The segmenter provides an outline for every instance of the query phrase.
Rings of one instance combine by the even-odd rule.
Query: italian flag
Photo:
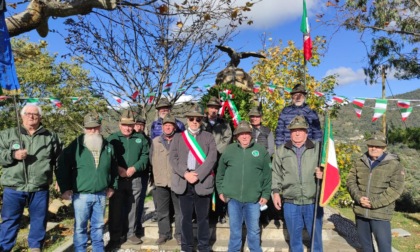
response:
[[[385,99],[376,99],[376,102],[374,110],[374,114],[372,120],[372,122],[374,122],[384,114],[385,114],[387,106],[387,100]]]
[[[172,85],[172,83],[167,83],[169,84],[166,84],[162,92],[167,92],[168,94]]]
[[[209,84],[208,84],[204,86],[206,89],[206,90],[210,90],[212,86]]]
[[[120,97],[114,96],[113,97],[117,102],[117,103],[121,104],[122,100]]]
[[[74,103],[75,103],[81,100],[82,97],[70,97],[70,98],[73,104]]]
[[[131,98],[134,102],[135,101],[139,94],[139,91],[137,90],[131,95]]]
[[[340,175],[336,157],[335,146],[333,136],[332,126],[328,113],[325,119],[324,133],[324,137],[321,156],[321,166],[324,167],[322,184],[319,204],[322,208],[327,205],[337,191],[340,185]]]
[[[150,105],[153,101],[155,97],[155,93],[153,92],[151,94],[150,92],[147,96],[148,98],[148,102]]]
[[[300,29],[303,34],[304,44],[303,49],[304,53],[304,57],[306,61],[310,59],[312,56],[312,41],[310,37],[310,28],[308,19],[307,15],[306,4],[306,0],[303,0],[303,12]]]
[[[362,113],[362,108],[364,107],[365,99],[366,98],[355,98],[357,99],[353,100],[353,106],[355,110],[357,117],[360,118]]]
[[[261,83],[260,82],[256,82],[254,85],[253,90],[254,93],[258,93],[260,91]]]
[[[271,83],[268,87],[269,92],[272,93],[275,91],[276,87],[276,85],[272,84]]]
[[[60,100],[54,97],[50,97],[50,100],[56,107],[61,108],[62,104]]]
[[[27,104],[37,104],[39,102],[39,98],[27,98],[26,101]]]
[[[314,92],[315,96],[319,97],[323,97],[325,94],[321,92],[316,91]]]
[[[410,106],[410,101],[406,100],[398,100],[397,102],[397,106],[400,108],[409,108]]]
[[[333,96],[332,99],[338,103],[340,103],[340,104],[344,102],[346,99],[346,97],[342,96]]]
[[[285,92],[289,94],[291,93],[292,89],[290,88],[285,87],[284,89],[284,93]]]
[[[413,111],[413,107],[408,107],[410,108],[401,108],[400,110],[402,117],[402,121],[404,121],[404,123],[412,112]]]

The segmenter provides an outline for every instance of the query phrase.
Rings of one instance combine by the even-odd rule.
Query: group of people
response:
[[[121,116],[119,123],[119,131],[105,138],[101,134],[101,121],[97,113],[88,113],[84,118],[84,132],[65,148],[56,134],[44,128],[41,123],[42,109],[35,105],[25,105],[21,112],[22,126],[0,131],[0,162],[2,166],[3,206],[1,210],[0,239],[0,251],[11,251],[15,243],[24,206],[29,206],[30,228],[28,239],[30,251],[41,251],[45,239],[50,185],[54,171],[62,198],[72,201],[75,215],[74,236],[74,251],[86,251],[90,235],[92,251],[114,250],[123,243],[140,244],[141,220],[148,181],[154,182],[153,196],[156,209],[159,234],[156,244],[160,245],[171,239],[175,238],[182,251],[194,251],[193,219],[197,226],[197,250],[210,251],[209,215],[212,195],[216,191],[217,198],[215,215],[217,222],[224,223],[228,220],[230,228],[228,251],[240,251],[242,246],[242,224],[246,225],[248,246],[251,251],[261,251],[259,218],[270,199],[277,210],[283,210],[285,222],[289,233],[291,251],[303,251],[302,232],[304,228],[314,240],[314,251],[323,251],[322,240],[322,229],[323,209],[315,202],[317,180],[323,179],[323,169],[319,165],[322,133],[318,116],[305,102],[306,92],[302,85],[296,85],[292,91],[292,105],[285,107],[279,117],[275,134],[268,128],[262,125],[262,112],[257,108],[252,108],[249,112],[250,123],[242,120],[232,133],[231,126],[217,115],[221,105],[218,98],[212,96],[206,105],[207,113],[199,106],[194,106],[184,114],[186,121],[185,125],[171,114],[171,105],[168,100],[162,98],[156,106],[159,118],[150,127],[151,139],[144,134],[145,119],[136,118],[128,111]],[[373,251],[372,232],[381,251],[391,251],[390,221],[395,203],[403,191],[404,173],[397,156],[386,152],[386,140],[384,135],[376,133],[367,142],[368,150],[353,166],[346,181],[350,194],[354,200],[354,209],[358,234],[364,251]],[[103,238],[104,218],[107,196],[109,200],[109,221],[110,241],[105,249]],[[175,229],[171,229],[171,220],[174,215]],[[314,222],[316,226],[312,237]]]

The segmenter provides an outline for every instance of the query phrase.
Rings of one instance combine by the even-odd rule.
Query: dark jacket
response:
[[[315,143],[308,139],[305,143],[305,149],[301,157],[301,172],[299,172],[298,160],[291,140],[277,148],[274,155],[272,171],[272,189],[274,193],[280,193],[283,199],[293,201],[294,204],[298,205],[302,205],[314,203],[316,190],[315,168],[318,166],[319,149],[319,143]]]
[[[57,159],[62,150],[62,143],[56,134],[46,129],[41,125],[31,137],[25,128],[20,127],[20,129],[23,146],[20,146],[19,136],[16,128],[7,129],[0,132],[0,165],[2,165],[1,185],[5,187],[12,187],[19,191],[34,192],[41,190],[47,190],[52,181],[52,175],[56,165]],[[19,149],[27,149],[27,157],[24,162],[14,159],[14,152]]]
[[[218,117],[214,125],[212,125],[209,121],[207,116],[203,120],[203,127],[205,131],[212,133],[215,139],[218,153],[221,154],[230,143],[232,138],[232,131],[230,125],[222,119]]]
[[[125,137],[120,131],[110,135],[107,140],[113,145],[116,158],[119,166],[126,168],[133,166],[136,170],[136,173],[133,177],[139,176],[141,172],[148,172],[147,170],[149,159],[149,145],[148,141],[144,135],[140,133],[133,133],[129,138]]]
[[[223,195],[227,198],[231,198],[244,203],[257,203],[261,198],[270,199],[271,178],[270,157],[266,149],[263,146],[253,142],[246,148],[242,148],[240,143],[233,143],[228,146],[220,158],[217,170],[216,184],[218,193]]]
[[[350,170],[347,179],[347,188],[354,201],[354,207],[353,209],[356,215],[369,219],[390,220],[394,211],[395,206],[395,202],[401,195],[403,191],[405,174],[404,169],[400,164],[398,156],[384,152],[385,155],[378,165],[373,168],[370,165],[367,153],[365,153],[361,158],[357,160],[355,164]],[[371,203],[372,209],[362,207],[359,201],[362,196],[368,197]]]
[[[152,141],[155,137],[162,135],[162,123],[163,119],[159,117],[157,120],[153,121],[151,126],[150,133],[150,137]],[[185,130],[185,126],[184,123],[177,119],[176,120],[176,125],[177,123],[176,131],[177,133],[182,132]]]
[[[317,113],[313,110],[305,103],[301,106],[290,105],[284,108],[279,117],[277,126],[275,132],[276,136],[275,137],[275,143],[277,147],[285,143],[290,140],[290,131],[287,127],[290,123],[292,119],[298,115],[304,116],[307,121],[309,125],[308,132],[308,138],[315,141],[320,142],[322,141],[322,133],[319,119]]]
[[[195,190],[198,195],[208,195],[212,193],[214,189],[214,180],[213,169],[217,161],[217,153],[216,144],[213,135],[208,132],[202,131],[196,135],[196,140],[206,155],[206,159],[202,165],[199,165],[196,161],[196,171],[198,174],[198,182],[194,186]],[[176,133],[172,141],[170,148],[170,161],[173,171],[171,189],[177,194],[183,194],[186,190],[187,186],[187,182],[183,176],[188,169],[187,163],[189,150],[183,138],[181,133]]]
[[[95,167],[95,162],[92,153],[84,146],[84,134],[77,138],[66,148],[63,151],[59,158],[58,164],[58,168],[55,173],[61,193],[63,193],[68,190],[71,190],[75,193],[95,193],[103,191],[109,188],[117,189],[117,179],[118,175],[117,162],[114,153],[113,146],[104,138],[99,160],[98,167]]]
[[[273,134],[269,128],[261,125],[259,128],[253,126],[252,137],[257,143],[265,147],[268,152],[270,157],[271,157],[274,152],[274,138]]]

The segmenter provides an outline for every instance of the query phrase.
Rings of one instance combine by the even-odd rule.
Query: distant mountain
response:
[[[355,111],[352,104],[344,105],[340,110],[337,117],[332,120],[333,124],[334,136],[337,140],[357,140],[363,138],[364,133],[368,132],[372,132],[376,130],[382,130],[382,117],[375,122],[371,122],[374,112],[375,101],[371,100],[367,100],[365,103],[360,120],[356,115]],[[392,100],[388,101],[386,116],[387,128],[420,127],[420,102],[412,102],[413,111],[405,122],[402,121],[400,112],[397,106],[397,101]],[[420,100],[420,89],[418,89],[413,91],[391,97],[387,97],[387,99],[405,99]]]

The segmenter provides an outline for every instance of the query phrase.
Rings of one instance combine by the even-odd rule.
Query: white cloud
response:
[[[256,29],[266,29],[274,27],[301,18],[302,14],[302,1],[278,0],[263,0],[260,2],[255,4],[251,9],[250,13],[245,13],[250,19],[254,21],[253,25],[249,27]],[[316,10],[318,10],[323,6],[320,0],[313,1],[307,1],[307,10],[309,18],[312,19],[311,16],[315,16],[314,14]],[[244,4],[250,0],[241,0],[237,3]]]
[[[194,97],[195,96],[189,95],[182,95],[176,102],[175,104],[181,104],[179,103],[189,102],[193,101]]]
[[[357,82],[364,81],[366,77],[364,73],[363,69],[359,68],[361,69],[353,70],[352,68],[348,67],[338,67],[340,68],[331,69],[327,71],[325,76],[331,75],[335,74],[339,76],[337,80],[340,85],[348,84]]]

